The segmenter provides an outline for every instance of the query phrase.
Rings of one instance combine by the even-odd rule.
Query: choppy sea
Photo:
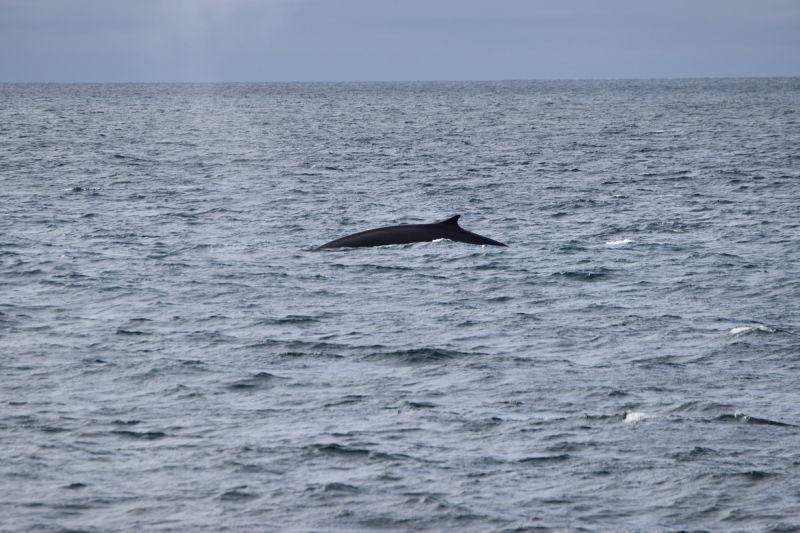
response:
[[[219,531],[244,532],[454,531],[473,532],[584,531],[800,531],[800,78],[563,82],[165,85],[0,85],[0,531],[24,532]],[[316,246],[350,233],[393,224],[437,222],[460,213],[463,228],[510,245],[501,249],[444,241],[365,249],[313,251]]]

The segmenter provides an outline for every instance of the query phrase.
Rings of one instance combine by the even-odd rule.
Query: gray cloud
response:
[[[244,81],[622,78],[655,77],[800,76],[800,3],[793,0],[719,0],[644,2],[637,0],[548,0],[544,1],[412,0],[399,1],[345,0],[0,0],[0,81]]]

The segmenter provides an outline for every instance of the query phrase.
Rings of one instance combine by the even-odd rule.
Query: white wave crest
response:
[[[651,417],[645,413],[641,412],[627,411],[623,422],[630,423],[641,421]]]
[[[776,329],[772,328],[762,325],[755,325],[751,326],[744,326],[740,327],[732,328],[729,333],[734,335],[742,333],[746,333],[754,331],[761,331],[769,333],[773,333],[777,331]]]
[[[630,239],[626,239],[611,241],[606,242],[605,245],[610,246],[617,246],[631,243],[634,242]]]

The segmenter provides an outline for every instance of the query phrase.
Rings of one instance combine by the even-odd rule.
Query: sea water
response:
[[[0,85],[0,530],[48,532],[183,531],[283,532],[408,531],[799,531],[800,517],[800,78],[762,79],[464,83],[156,85]],[[386,247],[314,252],[316,246],[351,233],[388,225],[439,222],[460,213],[463,228],[508,244],[505,249],[445,241]]]

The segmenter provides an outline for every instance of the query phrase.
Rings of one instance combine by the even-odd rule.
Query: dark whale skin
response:
[[[316,250],[336,248],[349,248],[407,244],[418,242],[428,242],[440,239],[444,239],[478,245],[508,246],[497,241],[465,230],[458,225],[460,215],[456,215],[442,222],[431,224],[422,224],[400,225],[374,229],[346,236],[319,246]]]

